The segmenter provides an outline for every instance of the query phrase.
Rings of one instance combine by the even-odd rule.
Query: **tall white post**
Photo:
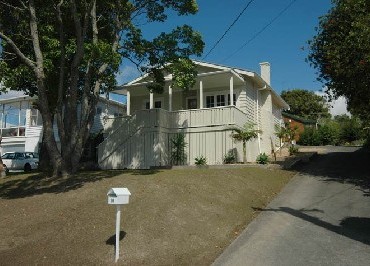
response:
[[[257,87],[256,94],[257,94],[256,101],[256,106],[257,128],[258,130],[262,129],[260,127],[260,118],[259,118],[260,116],[259,111],[260,113],[259,106],[259,90]],[[261,143],[260,134],[258,131],[258,137],[257,135],[258,141],[258,147],[259,153],[260,155],[262,151],[261,150]]]
[[[201,110],[204,106],[203,105],[203,82],[204,81],[200,80],[199,85],[199,93],[200,97],[199,102],[199,107]]]
[[[119,258],[119,250],[120,232],[120,218],[121,214],[120,205],[116,205],[116,243],[115,258],[115,262],[117,262]]]
[[[233,106],[234,104],[234,95],[233,97],[234,91],[234,82],[233,82],[234,80],[232,75],[230,78],[230,105]]]
[[[150,92],[150,109],[153,109],[154,107],[154,96],[153,92]]]
[[[127,100],[127,114],[129,117],[130,113],[131,103],[130,95],[130,91],[127,91],[127,96],[126,94]]]
[[[173,86],[169,85],[169,111],[172,111],[172,87]]]

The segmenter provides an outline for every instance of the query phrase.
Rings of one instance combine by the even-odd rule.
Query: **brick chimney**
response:
[[[270,67],[270,63],[268,62],[263,62],[259,64],[260,66],[260,70],[262,79],[269,85],[271,85],[270,78],[271,78]]]

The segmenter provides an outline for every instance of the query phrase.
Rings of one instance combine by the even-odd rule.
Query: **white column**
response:
[[[199,85],[199,96],[200,94],[199,98],[200,96],[199,103],[199,107],[201,110],[204,106],[203,105],[203,82],[204,81],[200,80]]]
[[[129,117],[130,113],[131,103],[130,95],[130,91],[127,91],[127,96],[126,94],[127,98],[127,114]]]
[[[234,83],[233,76],[231,76],[230,79],[230,105],[233,106],[234,104],[234,98],[233,93],[234,95],[233,91],[234,93]]]
[[[119,258],[119,250],[120,232],[120,218],[121,214],[120,205],[116,205],[116,241],[115,258],[115,262],[117,262]]]
[[[169,88],[169,111],[172,111],[172,87],[170,84],[168,90]]]
[[[150,109],[153,109],[154,107],[154,97],[153,92],[150,92]]]

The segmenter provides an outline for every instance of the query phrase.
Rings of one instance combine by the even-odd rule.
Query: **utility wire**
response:
[[[282,10],[268,23],[255,34],[246,42],[233,53],[222,61],[223,62],[228,60],[231,58],[240,51],[251,42],[255,39],[263,32],[272,24],[289,9],[297,0],[293,0]]]
[[[206,59],[206,58],[217,46],[226,35],[229,31],[239,19],[254,0],[250,0],[244,8],[239,14],[228,28],[224,33],[217,41],[209,51],[202,59],[202,60]]]

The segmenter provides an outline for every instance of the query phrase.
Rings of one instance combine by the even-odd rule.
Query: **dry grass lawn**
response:
[[[70,179],[58,180],[43,177],[35,173],[10,176],[0,180],[0,265],[64,265],[68,264],[79,265],[91,264],[98,265],[114,264],[115,220],[115,207],[107,204],[107,191],[112,187],[127,187],[131,192],[130,204],[123,207],[121,221],[122,239],[120,243],[121,256],[118,264],[131,265],[209,265],[238,235],[256,215],[252,207],[265,207],[292,177],[292,172],[259,168],[228,169],[165,170],[151,171],[116,171],[84,172]]]

